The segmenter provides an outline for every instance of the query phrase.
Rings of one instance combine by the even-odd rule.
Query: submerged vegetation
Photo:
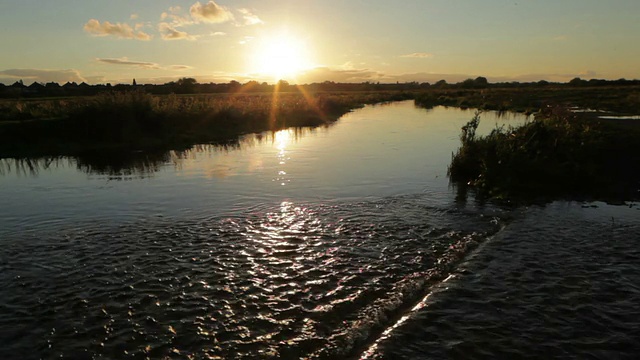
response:
[[[480,121],[480,111],[462,128],[460,149],[453,156],[449,171],[450,179],[462,188],[473,187],[481,197],[504,199],[518,199],[535,200],[560,197],[575,198],[638,199],[640,184],[640,131],[611,124],[603,124],[576,114],[562,107],[548,107],[538,114],[534,120],[518,127],[502,127],[494,129],[488,136],[478,136],[475,132]]]

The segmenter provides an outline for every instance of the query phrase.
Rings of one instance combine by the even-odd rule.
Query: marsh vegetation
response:
[[[481,116],[480,111],[462,128],[460,149],[453,155],[449,171],[450,179],[462,188],[471,187],[477,190],[481,197],[527,201],[563,197],[567,198],[630,199],[638,198],[640,185],[640,130],[620,127],[610,123],[602,123],[576,114],[563,107],[549,107],[538,113],[534,120],[517,127],[497,127],[487,136],[477,136],[476,132]]]
[[[640,131],[635,121],[603,121],[593,115],[573,113],[570,108],[596,109],[624,114],[640,114],[640,86],[634,81],[615,82],[574,80],[567,84],[534,83],[526,84],[489,84],[483,77],[454,84],[439,82],[433,85],[412,83],[400,84],[343,84],[329,83],[295,86],[283,83],[267,88],[258,84],[223,84],[215,88],[192,81],[189,89],[178,87],[179,92],[205,92],[209,90],[235,90],[228,93],[172,94],[166,95],[150,94],[166,87],[133,87],[125,91],[104,91],[92,96],[6,99],[0,102],[0,158],[22,158],[71,155],[91,159],[125,159],[141,151],[147,154],[187,149],[196,144],[232,144],[243,134],[275,131],[290,127],[314,127],[330,124],[344,114],[366,104],[412,99],[418,107],[430,108],[439,105],[484,110],[513,111],[535,116],[535,120],[518,128],[497,128],[487,136],[476,136],[475,131],[480,120],[479,114],[462,129],[460,148],[453,158],[449,171],[451,180],[462,188],[473,187],[481,196],[493,198],[614,195],[624,197],[637,196],[640,164]],[[97,167],[110,166],[96,162]]]
[[[312,95],[304,93],[242,94],[190,96],[180,96],[173,94],[165,96],[154,96],[141,91],[104,93],[93,97],[26,102],[16,101],[4,103],[0,125],[0,157],[13,157],[55,155],[74,155],[82,152],[100,150],[126,150],[177,149],[184,148],[200,143],[228,142],[242,134],[266,131],[274,131],[289,127],[319,126],[331,123],[345,113],[366,104],[404,99],[408,96],[396,92],[335,94],[320,94]]]

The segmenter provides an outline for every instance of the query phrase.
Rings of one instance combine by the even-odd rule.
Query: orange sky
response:
[[[229,1],[126,0],[92,1],[65,0],[51,1],[20,0],[0,2],[0,23],[4,34],[0,39],[3,55],[0,59],[0,82],[9,83],[22,79],[26,83],[38,81],[105,83],[131,82],[134,77],[141,83],[163,83],[183,77],[194,77],[201,82],[218,82],[258,80],[272,82],[281,78],[297,83],[332,81],[351,82],[460,81],[468,77],[485,76],[491,81],[567,81],[574,77],[615,79],[640,77],[640,46],[637,41],[640,30],[640,0],[538,0],[534,1],[470,0],[432,0],[386,1],[326,0],[322,2],[306,0],[239,0]]]

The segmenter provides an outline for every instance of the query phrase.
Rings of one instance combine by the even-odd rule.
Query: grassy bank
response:
[[[450,179],[461,188],[473,187],[479,195],[486,198],[534,200],[563,197],[567,198],[638,199],[640,184],[640,131],[602,123],[581,117],[562,107],[549,107],[536,116],[535,120],[515,128],[497,128],[486,136],[477,136],[475,132],[480,120],[480,112],[462,129],[460,149],[453,156],[449,171]]]
[[[57,99],[45,101],[5,103],[4,116],[0,118],[0,157],[16,157],[54,155],[74,155],[88,151],[120,149],[125,150],[172,149],[187,147],[199,143],[226,142],[246,133],[283,129],[289,127],[317,126],[330,123],[349,111],[367,104],[406,99],[406,94],[396,92],[378,93],[319,94],[311,95],[301,93],[249,94],[237,94],[202,96],[155,96],[136,91],[120,93],[116,92],[74,100],[68,99]]]

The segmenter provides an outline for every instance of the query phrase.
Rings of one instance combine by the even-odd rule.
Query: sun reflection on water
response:
[[[274,138],[277,148],[282,151],[290,144],[292,135],[290,129],[286,129],[288,130],[281,130],[275,133]]]
[[[306,208],[294,205],[292,202],[282,201],[277,210],[256,221],[246,228],[245,235],[253,244],[242,251],[251,267],[248,272],[252,275],[254,285],[270,297],[273,304],[285,305],[281,298],[286,298],[295,294],[301,294],[303,284],[294,280],[312,270],[311,265],[317,257],[323,255],[325,251],[315,248],[319,245],[316,233],[322,231],[322,221]]]
[[[293,130],[289,129],[281,130],[275,133],[273,138],[275,145],[278,150],[277,157],[278,157],[279,165],[284,166],[289,158],[287,155],[287,149],[291,142],[293,133]],[[280,169],[278,172],[278,176],[273,180],[280,182],[280,186],[284,186],[291,181],[286,177],[286,173],[287,174],[285,170]]]

